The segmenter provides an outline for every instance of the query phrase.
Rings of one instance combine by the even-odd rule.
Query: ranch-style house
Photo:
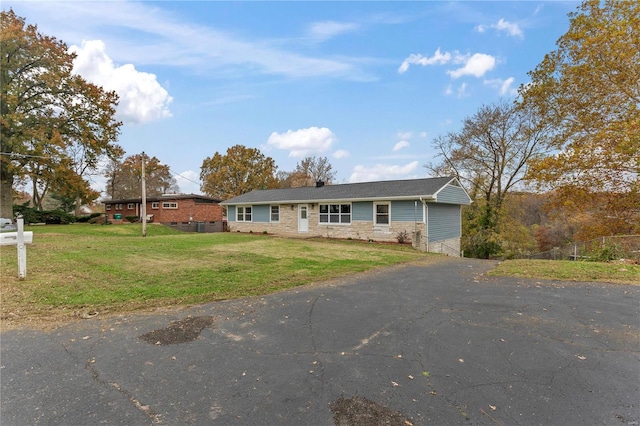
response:
[[[202,195],[190,194],[168,194],[160,196],[146,198],[146,207],[147,221],[159,223],[185,231],[212,232],[219,232],[224,230],[223,209],[220,203],[220,199]],[[113,223],[121,223],[131,216],[141,216],[142,198],[130,198],[128,199],[117,199],[107,200],[103,202],[107,219]]]
[[[346,238],[377,241],[397,241],[399,234],[406,235],[415,247],[423,251],[443,253],[460,257],[461,218],[461,206],[471,204],[470,198],[456,177],[429,178],[329,185],[319,182],[313,187],[307,187],[265,190],[255,190],[222,202],[227,209],[228,226],[230,231],[261,233],[265,232],[286,236],[320,236],[332,238]]]

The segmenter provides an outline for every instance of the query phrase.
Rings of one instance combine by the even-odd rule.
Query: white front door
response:
[[[301,232],[308,232],[308,205],[304,204],[300,204],[298,207],[298,231]]]

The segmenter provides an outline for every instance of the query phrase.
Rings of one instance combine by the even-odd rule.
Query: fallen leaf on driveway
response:
[[[463,360],[462,358],[458,360],[460,363],[464,363],[464,358]]]
[[[577,358],[581,360],[586,360],[586,357],[580,355],[576,355]]]
[[[496,411],[497,409],[497,407],[493,405],[490,404],[489,407],[492,411]]]
[[[397,382],[393,381],[391,381],[392,386],[396,387],[400,386]]]

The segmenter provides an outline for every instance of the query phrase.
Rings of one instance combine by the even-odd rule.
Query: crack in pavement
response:
[[[118,383],[106,381],[102,378],[98,369],[95,364],[96,360],[94,355],[95,349],[99,342],[97,341],[90,345],[89,356],[85,364],[85,369],[90,372],[94,381],[105,388],[110,390],[114,389],[125,397],[134,405],[134,407],[146,415],[150,419],[153,424],[162,424],[161,415],[152,410],[149,405],[145,405],[138,400],[131,392],[121,387]]]

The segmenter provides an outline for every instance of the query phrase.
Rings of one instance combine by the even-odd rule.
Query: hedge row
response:
[[[14,217],[21,213],[25,223],[35,223],[58,224],[68,224],[76,222],[87,222],[94,218],[102,215],[99,213],[94,213],[90,215],[78,217],[58,209],[54,210],[44,211],[37,210],[33,208],[20,205],[14,205],[13,207]]]

